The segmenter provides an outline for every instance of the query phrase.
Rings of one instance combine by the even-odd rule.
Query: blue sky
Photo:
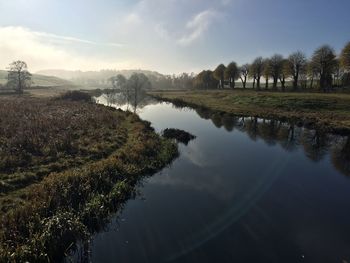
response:
[[[12,60],[21,59],[27,61],[33,71],[52,68],[91,70],[106,69],[139,68],[155,70],[162,73],[197,72],[203,69],[212,68],[221,63],[228,63],[233,60],[240,64],[249,62],[258,56],[269,56],[275,53],[286,54],[298,50],[305,51],[307,55],[311,55],[314,49],[323,44],[330,44],[338,53],[350,38],[350,0],[327,1],[323,0],[166,0],[11,0],[0,0],[0,68],[5,68]]]

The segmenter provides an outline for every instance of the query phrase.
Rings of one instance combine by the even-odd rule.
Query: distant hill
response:
[[[123,75],[127,78],[131,76],[134,73],[143,73],[151,79],[160,79],[166,77],[159,73],[154,71],[142,70],[112,70],[90,71],[75,71],[56,69],[51,70],[46,70],[38,71],[37,74],[48,76],[53,76],[70,81],[77,85],[94,88],[103,88],[110,87],[110,83],[108,79],[119,74]]]
[[[76,85],[70,81],[53,76],[49,76],[38,74],[33,74],[32,80],[33,82],[32,86],[41,87],[72,87]],[[0,70],[0,84],[6,84],[7,80],[7,75],[8,75],[7,71],[3,70]]]
[[[100,80],[121,74],[125,76],[125,77],[129,77],[134,73],[143,73],[146,75],[151,75],[157,77],[162,77],[163,75],[155,71],[143,70],[137,69],[139,70],[111,70],[89,71],[82,71],[78,70],[76,71],[57,69],[52,69],[47,70],[43,70],[36,72],[38,74],[48,76],[53,76],[64,79],[68,80],[91,79],[100,79]]]

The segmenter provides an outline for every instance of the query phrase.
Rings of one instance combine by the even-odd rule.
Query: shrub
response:
[[[76,91],[77,90],[73,91],[68,91],[57,98],[63,100],[79,101],[92,102],[93,100],[91,96],[87,93],[80,91]]]
[[[187,145],[189,142],[190,141],[196,138],[197,137],[185,131],[178,129],[171,129],[167,128],[169,129],[165,129],[162,134],[163,136],[164,137],[168,139],[175,139],[178,141]]]

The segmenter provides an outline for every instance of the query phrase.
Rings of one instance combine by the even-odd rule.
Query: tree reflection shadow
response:
[[[350,176],[350,137],[348,137],[341,142],[336,145],[333,150],[331,155],[331,159],[334,167],[340,172],[347,176]]]
[[[324,159],[327,155],[331,155],[331,160],[335,169],[346,176],[350,176],[350,137],[331,134],[324,131],[297,126],[296,123],[291,123],[282,120],[266,119],[261,119],[257,117],[244,117],[236,116],[225,113],[211,111],[205,108],[196,108],[195,111],[200,117],[207,120],[211,120],[215,127],[220,128],[224,127],[226,131],[231,132],[236,129],[247,134],[251,140],[255,141],[260,140],[264,141],[268,146],[279,145],[286,151],[290,152],[302,149],[308,159],[314,162],[318,162]]]
[[[138,113],[138,111],[143,109],[145,106],[152,105],[158,103],[155,99],[149,96],[147,96],[146,92],[139,92],[136,96],[132,96],[132,98],[128,97],[124,93],[120,92],[111,92],[102,95],[104,99],[106,102],[107,106],[112,106],[125,107],[127,111],[128,110]]]

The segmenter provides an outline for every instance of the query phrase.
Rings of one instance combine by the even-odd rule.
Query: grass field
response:
[[[143,176],[148,175],[167,165],[177,154],[177,148],[174,143],[157,135],[147,122],[141,121],[137,115],[84,101],[73,101],[65,99],[42,99],[27,97],[17,97],[1,96],[0,101],[0,141],[2,146],[0,150],[0,219],[0,262],[57,262],[77,240],[86,238],[90,232],[99,227],[111,213],[119,209],[128,198],[134,194],[136,184]]]
[[[350,131],[350,94],[294,93],[270,92],[260,92],[235,89],[237,90],[226,90],[220,91],[216,90],[206,91],[188,91],[166,92],[152,92],[149,94],[161,99],[196,107],[204,107],[213,110],[243,116],[254,116],[266,118],[283,118],[292,121],[296,121],[341,133]]]

